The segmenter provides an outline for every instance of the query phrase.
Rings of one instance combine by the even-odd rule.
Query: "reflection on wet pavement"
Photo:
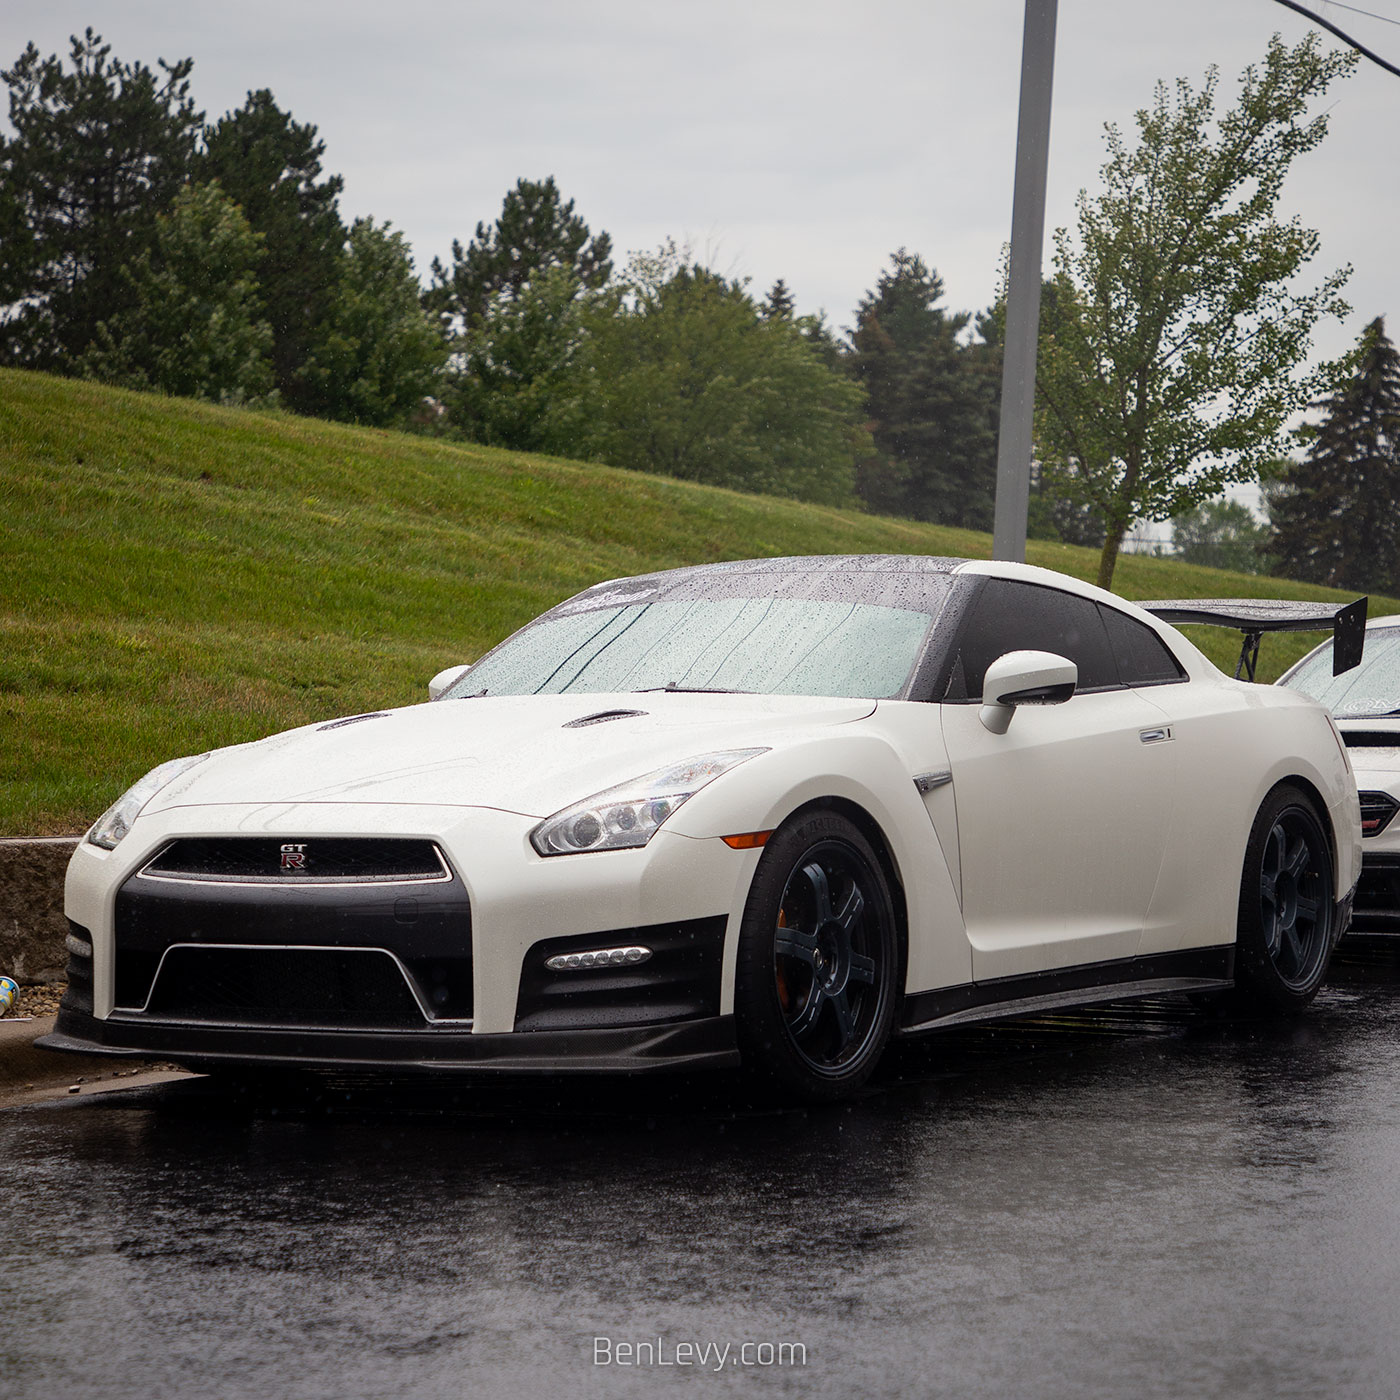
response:
[[[305,1092],[232,1091],[199,1079],[0,1114],[4,1270],[0,1270],[0,1391],[15,1396],[642,1396],[686,1382],[714,1394],[976,1396],[1384,1396],[1400,1389],[1400,960],[1357,945],[1306,1018],[1282,1027],[1233,1021],[1168,1001],[933,1038],[903,1048],[870,1092],[843,1108],[778,1113],[736,1101],[731,1080],[368,1087],[347,1081]]]

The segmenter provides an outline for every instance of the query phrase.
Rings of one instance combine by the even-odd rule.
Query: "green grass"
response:
[[[310,720],[423,699],[427,679],[446,664],[471,659],[534,614],[599,579],[691,563],[787,553],[890,552],[988,557],[989,536],[709,488],[631,472],[265,413],[232,410],[15,371],[0,371],[0,835],[81,830],[133,779],[164,758],[248,739]],[[1316,588],[1127,555],[1115,583],[1126,597],[1211,596],[1345,597]],[[1097,551],[1032,542],[1030,560],[1086,579],[1095,576]],[[1319,639],[1304,635],[1266,641],[1261,678],[1270,678]],[[1196,638],[1220,664],[1234,666],[1234,636],[1196,628]],[[1400,611],[1400,602],[1374,599],[1371,610]]]

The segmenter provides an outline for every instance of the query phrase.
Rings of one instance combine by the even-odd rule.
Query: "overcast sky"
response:
[[[856,304],[897,246],[917,251],[943,275],[951,308],[978,309],[992,300],[1010,215],[1023,0],[708,0],[706,4],[557,0],[334,0],[7,0],[0,12],[0,61],[7,67],[31,39],[44,54],[67,51],[69,35],[91,24],[124,60],[194,57],[193,94],[212,120],[263,86],[297,119],[320,127],[327,170],[344,174],[343,214],[388,220],[407,235],[425,280],[430,262],[498,213],[503,194],[519,178],[552,175],[594,230],[607,229],[619,255],[675,237],[721,272],[751,278],[756,293],[784,277],[803,311],[825,310],[836,328],[850,326]],[[1271,32],[1296,42],[1308,24],[1271,0],[1060,0],[1049,179],[1049,225],[1070,223],[1077,190],[1096,187],[1104,121],[1128,124],[1159,78],[1200,77],[1208,63],[1220,65],[1227,102],[1241,68],[1261,58]],[[1343,349],[1373,315],[1400,312],[1396,226],[1400,208],[1400,80],[1369,64],[1332,92],[1329,139],[1295,168],[1283,209],[1322,231],[1324,265],[1353,264],[1351,320],[1318,341],[1329,354]],[[1400,62],[1400,26],[1317,1],[1315,7],[1393,61]],[[1358,0],[1359,7],[1400,21],[1400,0]]]

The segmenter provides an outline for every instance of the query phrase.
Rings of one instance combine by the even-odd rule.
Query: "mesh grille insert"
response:
[[[167,952],[147,1008],[150,1014],[197,1020],[237,1021],[241,1023],[349,1028],[423,1028],[424,1015],[392,957],[374,950],[176,947]]]

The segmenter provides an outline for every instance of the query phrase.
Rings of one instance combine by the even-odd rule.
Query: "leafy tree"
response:
[[[140,63],[124,64],[90,27],[82,38],[72,37],[68,69],[57,55],[42,59],[32,42],[3,78],[9,89],[9,116],[13,134],[0,144],[0,295],[10,310],[0,321],[0,348],[8,360],[42,369],[69,370],[96,337],[98,322],[109,321],[131,303],[134,285],[120,270],[153,247],[158,215],[165,211],[186,179],[203,119],[188,96],[192,59],[159,64],[160,74]]]
[[[861,393],[857,385],[825,364],[798,324],[782,318],[765,319],[743,286],[686,260],[671,243],[657,255],[634,255],[623,288],[596,301],[585,319],[586,338],[570,380],[575,400],[567,440],[556,440],[554,451],[718,485],[840,504],[851,501],[854,463],[869,447],[859,426]]]
[[[339,175],[321,179],[323,147],[314,126],[297,123],[277,106],[270,91],[250,92],[244,107],[229,113],[205,132],[205,148],[196,165],[204,179],[217,179],[262,239],[264,254],[258,273],[264,307],[274,338],[272,357],[276,386],[283,402],[292,409],[306,409],[313,400],[298,373],[314,349],[317,328],[327,320],[335,293],[346,231],[339,217],[336,201],[344,183]]]
[[[1266,494],[1273,529],[1272,546],[1278,573],[1326,585],[1389,593],[1400,592],[1400,357],[1385,332],[1383,318],[1377,317],[1363,331],[1350,377],[1318,405],[1325,413],[1321,423],[1304,428],[1299,435],[1308,446],[1305,458],[1287,468],[1276,489]]]
[[[1210,68],[1199,91],[1179,80],[1173,96],[1159,83],[1152,107],[1137,114],[1138,142],[1132,146],[1110,125],[1102,194],[1079,197],[1076,240],[1060,229],[1056,240],[1054,294],[1043,308],[1038,383],[1037,450],[1060,491],[1099,510],[1107,528],[1097,582],[1110,586],[1121,541],[1134,519],[1167,519],[1235,481],[1250,479],[1263,461],[1279,452],[1289,417],[1318,393],[1333,368],[1304,372],[1312,329],[1321,317],[1346,312],[1339,293],[1350,269],[1329,274],[1311,291],[1294,291],[1294,278],[1319,249],[1317,233],[1274,217],[1282,183],[1294,158],[1314,148],[1326,133],[1326,114],[1307,120],[1308,106],[1354,64],[1354,56],[1322,52],[1315,35],[1289,50],[1275,35],[1262,67],[1244,71],[1236,104],[1216,121],[1217,70]]]
[[[1185,562],[1238,572],[1257,573],[1262,571],[1264,560],[1262,551],[1269,538],[1269,530],[1242,502],[1220,499],[1200,503],[1172,518],[1173,555]]]
[[[575,441],[578,399],[573,377],[585,337],[585,321],[598,294],[581,289],[572,270],[556,265],[530,281],[517,297],[493,300],[482,320],[458,339],[442,396],[450,424],[477,441],[524,451],[568,452]]]
[[[850,369],[865,388],[876,454],[862,469],[859,488],[866,505],[880,512],[981,529],[991,528],[995,485],[996,377],[987,370],[1000,359],[987,345],[976,352],[958,341],[971,319],[967,314],[949,314],[937,304],[943,296],[943,282],[919,257],[901,248],[860,304],[851,341]]]
[[[564,202],[552,176],[539,183],[522,178],[506,196],[494,229],[478,222],[474,238],[464,250],[459,241],[453,241],[451,269],[435,258],[432,265],[433,284],[424,298],[424,305],[455,329],[473,329],[481,323],[497,298],[517,299],[532,280],[555,266],[572,272],[580,288],[598,289],[607,283],[612,273],[611,240],[605,232],[593,237],[585,221],[574,213],[574,201]]]
[[[316,331],[316,348],[300,373],[311,410],[323,416],[374,426],[393,426],[404,422],[436,386],[449,351],[440,327],[422,310],[408,246],[402,234],[361,218],[352,225],[340,263],[336,289],[326,321]]]
[[[259,239],[235,204],[216,184],[186,186],[176,197],[170,212],[158,220],[154,245],[121,271],[132,292],[131,303],[97,326],[95,340],[79,361],[79,367],[90,376],[134,388],[225,402],[240,402],[265,395],[271,387],[271,329],[257,317],[255,269],[261,254]]]

